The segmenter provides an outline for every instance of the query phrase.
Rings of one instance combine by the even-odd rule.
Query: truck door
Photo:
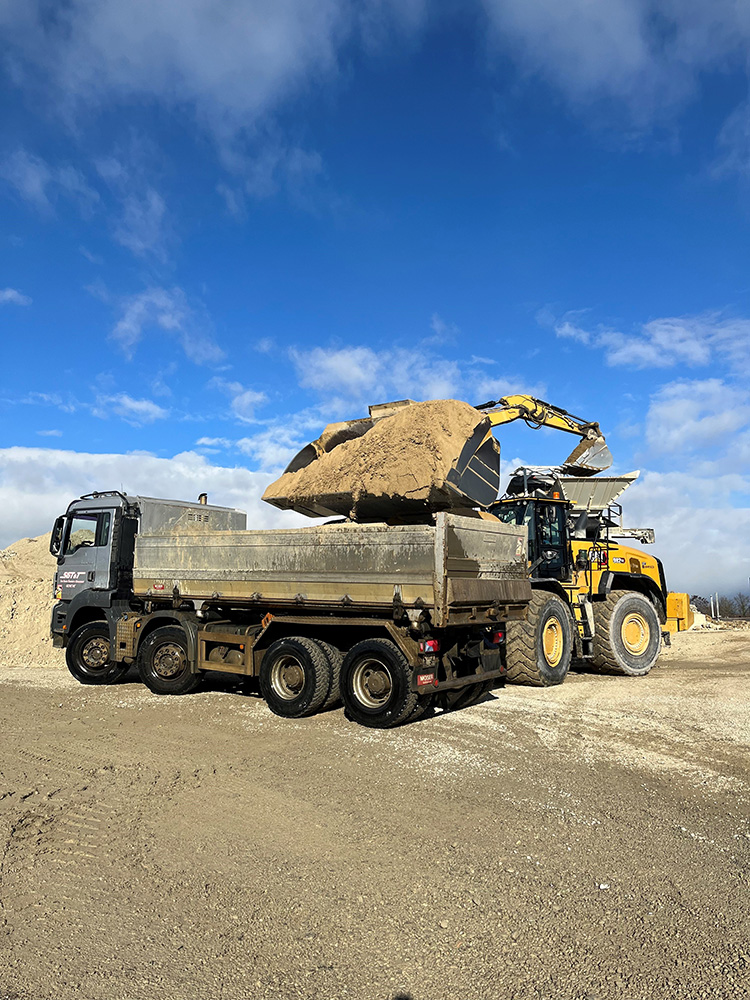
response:
[[[58,558],[57,586],[62,592],[62,600],[70,601],[80,592],[90,589],[105,590],[111,588],[111,546],[113,511],[81,511],[70,514],[64,537],[62,552]]]

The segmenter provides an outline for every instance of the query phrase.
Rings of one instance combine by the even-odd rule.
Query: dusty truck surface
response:
[[[168,501],[111,492],[92,494],[73,501],[55,523],[49,547],[58,560],[51,634],[56,645],[65,647],[68,668],[82,684],[114,683],[134,662],[144,683],[157,694],[180,694],[194,690],[205,671],[225,671],[255,679],[272,712],[285,717],[302,717],[342,700],[350,719],[373,728],[391,727],[420,716],[438,701],[446,709],[476,701],[505,675],[505,624],[524,617],[532,593],[527,572],[526,528],[444,511],[419,524],[339,523],[292,529],[246,530],[244,512],[204,504]]]

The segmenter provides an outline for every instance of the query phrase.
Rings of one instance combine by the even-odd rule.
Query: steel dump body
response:
[[[346,523],[289,529],[237,531],[184,531],[141,534],[136,539],[133,585],[134,595],[149,599],[173,597],[183,600],[217,602],[317,613],[334,610],[338,613],[391,613],[394,607],[429,609],[433,625],[441,628],[458,619],[526,604],[531,596],[527,567],[527,534],[525,529],[479,518],[443,513],[436,515],[435,524],[398,525]]]

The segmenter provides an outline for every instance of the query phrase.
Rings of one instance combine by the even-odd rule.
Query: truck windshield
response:
[[[67,556],[81,547],[107,545],[109,538],[110,513],[75,514],[71,516],[64,553]]]

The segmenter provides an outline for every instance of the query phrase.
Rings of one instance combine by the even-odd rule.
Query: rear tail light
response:
[[[490,638],[491,643],[496,644],[502,644],[505,640],[505,632],[502,630],[498,630],[491,633]]]
[[[434,655],[438,653],[440,648],[439,639],[428,639],[420,640],[419,645],[419,650],[420,654]]]

